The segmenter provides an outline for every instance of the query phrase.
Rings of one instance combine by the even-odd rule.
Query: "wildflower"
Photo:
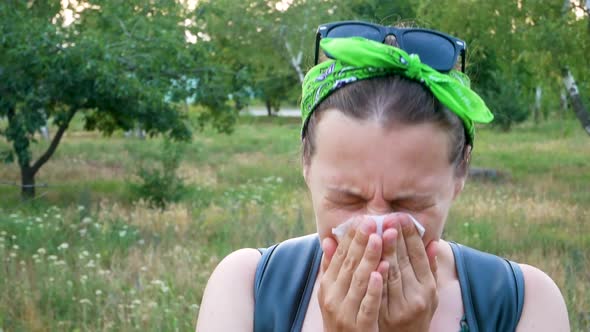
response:
[[[167,293],[169,291],[169,287],[167,287],[165,283],[163,281],[159,280],[153,280],[151,283],[152,285],[159,286],[161,290],[163,293]]]
[[[160,280],[159,280],[155,279],[157,280],[152,280],[151,283],[153,285],[157,285],[159,286],[163,284],[164,283]]]
[[[147,267],[145,266],[143,266],[139,269],[143,272],[146,272],[147,271]]]
[[[126,234],[127,233],[126,230],[121,231],[119,233],[119,237],[124,237]]]
[[[102,291],[100,290],[96,290],[95,292],[96,296],[98,296],[102,295]]]
[[[2,231],[1,230],[0,235],[3,237],[7,235],[6,231]]]
[[[191,307],[189,308],[195,311],[199,309],[199,305],[197,304],[192,304],[188,307]]]
[[[82,205],[79,205],[78,207],[78,211],[82,211],[86,208]]]
[[[90,305],[92,304],[90,300],[88,299],[87,299],[83,298],[85,299],[80,299],[79,303],[82,304],[86,304]]]
[[[92,223],[92,218],[88,217],[84,217],[82,220],[83,225],[84,224],[88,224]]]
[[[88,276],[86,275],[82,275],[80,279],[81,284],[82,283],[84,283],[88,280]]]
[[[37,254],[33,254],[32,257],[35,261],[36,260],[39,258],[39,255]]]
[[[49,282],[54,282],[55,279],[52,277],[50,277],[49,280]]]
[[[68,243],[63,243],[58,246],[58,250],[65,250],[69,248],[69,247]]]
[[[148,303],[148,307],[153,308],[155,308],[159,305],[154,301],[152,301]]]
[[[49,255],[51,256],[48,256],[48,260],[53,261],[57,260],[57,256],[53,255]]]
[[[16,257],[16,253],[12,252],[11,252],[9,256],[12,258],[15,258]]]
[[[37,218],[36,216],[35,221],[39,223],[42,222],[42,218],[38,217]]]
[[[66,262],[64,260],[61,260],[57,261],[53,264],[56,266],[62,266],[66,265]]]
[[[17,250],[19,249],[19,246],[15,244],[15,245],[12,246],[12,249]]]
[[[141,305],[142,302],[140,301],[142,300],[136,299],[132,301],[132,305],[138,306]]]
[[[46,249],[42,248],[39,248],[37,251],[38,254],[41,255],[42,255],[46,254]]]
[[[90,260],[86,265],[87,268],[94,268],[96,266],[94,260]]]
[[[83,237],[86,235],[87,231],[84,227],[83,229],[80,229],[79,232],[80,236]]]

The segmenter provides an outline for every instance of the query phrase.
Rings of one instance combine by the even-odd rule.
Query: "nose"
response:
[[[389,214],[395,212],[395,210],[385,201],[381,199],[375,199],[367,203],[367,214],[374,215],[384,215]]]

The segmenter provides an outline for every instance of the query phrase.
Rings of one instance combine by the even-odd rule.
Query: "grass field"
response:
[[[126,139],[119,135],[108,138],[78,130],[77,125],[68,133],[53,159],[41,170],[36,182],[49,185],[37,189],[38,198],[31,203],[21,203],[17,187],[0,184],[0,331],[188,331],[194,329],[201,296],[209,274],[223,256],[238,248],[266,246],[289,237],[314,232],[313,214],[301,175],[299,160],[298,120],[256,118],[242,118],[233,136],[220,135],[210,130],[196,134],[193,141],[186,146],[180,172],[189,188],[182,200],[161,210],[151,208],[136,196],[128,183],[137,181],[137,167],[157,163],[161,140]],[[590,140],[574,120],[537,125],[526,124],[509,133],[480,129],[472,165],[499,169],[506,177],[496,181],[471,181],[451,211],[444,238],[537,266],[545,271],[556,281],[565,296],[573,331],[590,331]],[[17,182],[17,165],[1,165],[0,182]]]

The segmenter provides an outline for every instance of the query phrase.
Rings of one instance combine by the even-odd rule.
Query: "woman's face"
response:
[[[331,235],[331,229],[354,216],[367,214],[380,215],[395,212],[406,212],[411,214],[427,229],[423,238],[425,244],[440,238],[451,203],[463,188],[465,178],[455,177],[454,167],[449,161],[450,149],[448,136],[443,130],[433,124],[407,125],[395,125],[385,129],[377,122],[372,120],[360,121],[349,117],[336,110],[325,110],[315,129],[315,152],[308,165],[304,166],[304,177],[310,191],[316,218],[317,228],[321,239]]]

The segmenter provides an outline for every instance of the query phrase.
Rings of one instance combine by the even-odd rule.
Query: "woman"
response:
[[[490,122],[493,117],[483,102],[468,86],[468,79],[454,68],[459,57],[464,57],[465,43],[458,39],[433,30],[388,28],[362,22],[338,22],[320,26],[316,46],[316,62],[322,50],[329,59],[309,70],[303,85],[302,112],[303,176],[310,191],[316,218],[317,234],[287,241],[266,250],[242,249],[227,256],[214,271],[207,285],[200,309],[197,331],[542,331],[569,331],[569,323],[563,298],[553,281],[540,270],[442,240],[441,236],[451,204],[463,190],[475,137],[474,122]],[[337,238],[332,230],[349,220],[353,220],[345,236]],[[426,229],[422,237],[413,222],[413,217]],[[368,215],[386,215],[381,225]]]

